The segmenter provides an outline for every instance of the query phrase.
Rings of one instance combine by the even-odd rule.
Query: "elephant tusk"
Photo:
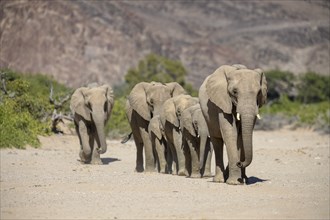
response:
[[[238,112],[236,117],[239,122],[240,119],[240,114]]]
[[[262,119],[260,115],[258,113],[256,117],[260,120]]]

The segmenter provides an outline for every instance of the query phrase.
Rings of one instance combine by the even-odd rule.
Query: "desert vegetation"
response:
[[[0,148],[9,147],[23,148],[28,144],[35,147],[39,147],[38,135],[52,135],[54,118],[60,115],[70,117],[70,110],[67,100],[73,89],[66,86],[47,76],[39,74],[22,74],[9,69],[1,69],[0,115]],[[329,89],[330,81],[329,77],[312,72],[296,75],[290,72],[278,70],[272,70],[265,73],[268,81],[268,101],[266,106],[262,107],[261,112],[263,119],[256,124],[256,129],[277,129],[283,126],[289,125],[293,128],[300,127],[308,127],[318,131],[329,133],[330,106],[329,105],[330,93]],[[110,138],[120,138],[130,131],[130,128],[125,113],[126,96],[135,84],[142,81],[154,81],[167,82],[176,81],[184,87],[190,95],[196,96],[198,90],[186,81],[187,71],[180,61],[170,59],[154,54],[149,54],[139,62],[135,68],[129,69],[122,84],[113,86],[116,100],[110,120],[106,127],[106,131]]]

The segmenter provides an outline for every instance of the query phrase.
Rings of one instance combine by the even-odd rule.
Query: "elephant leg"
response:
[[[185,160],[185,167],[187,171],[188,177],[191,175],[192,168],[191,159],[190,150],[187,142],[184,138],[183,140],[183,149]]]
[[[99,152],[97,151],[97,147],[96,147],[97,145],[100,146],[100,141],[96,139],[98,139],[96,129],[94,133],[93,131],[93,133],[89,135],[89,140],[92,151],[91,162],[89,163],[94,164],[100,165],[103,164],[101,160]]]
[[[81,145],[81,149],[79,155],[82,163],[89,163],[91,159],[91,147],[89,141],[89,137],[88,130],[89,130],[84,122],[82,120],[78,122],[77,126],[78,134],[80,141]]]
[[[237,141],[238,147],[238,152],[240,156],[242,162],[243,160],[244,162],[245,157],[244,159],[244,154],[242,148],[243,150],[243,142],[241,130],[239,130],[238,137],[238,143]],[[241,179],[244,180],[245,183],[248,183],[248,177],[246,175],[246,168],[241,168]]]
[[[152,140],[152,144],[153,144],[156,151],[157,160],[159,168],[159,172],[162,173],[166,173],[166,167],[165,150],[164,140],[159,140],[156,136],[152,134],[151,138]]]
[[[152,146],[151,140],[150,139],[149,134],[147,130],[143,128],[140,128],[140,133],[143,141],[145,153],[145,171],[148,172],[155,172],[155,161]]]
[[[174,145],[177,157],[178,164],[177,168],[178,172],[177,174],[180,176],[188,176],[188,173],[185,167],[185,159],[183,150],[182,139],[182,134],[180,130],[178,129],[173,129],[173,137]]]
[[[213,179],[214,182],[221,182],[221,183],[225,182],[225,172],[223,158],[223,145],[224,143],[222,139],[220,138],[211,137],[211,140],[213,147],[215,155],[215,175]]]
[[[197,140],[197,138],[190,136],[190,137],[186,139],[187,144],[189,148],[190,153],[191,165],[191,173],[190,177],[193,178],[199,178],[201,177],[199,161],[198,150],[197,148],[199,148],[198,144],[199,140]]]
[[[237,166],[237,162],[240,161],[238,149],[238,144],[237,140],[238,138],[238,134],[236,126],[236,124],[231,122],[232,120],[232,116],[230,115],[221,115],[220,120],[219,118],[220,122],[221,127],[220,127],[223,139],[226,146],[227,153],[228,159],[228,167],[229,173],[228,178],[226,181],[227,184],[233,185],[237,185],[242,184],[241,173],[241,169]]]
[[[207,158],[203,161],[205,161],[204,168],[202,173],[203,177],[210,177],[212,176],[211,167],[211,163],[213,148],[210,142],[210,140],[208,137],[207,143],[205,149],[206,153],[205,157]]]
[[[143,162],[143,143],[139,133],[134,130],[133,131],[133,138],[135,143],[136,149],[136,164],[135,171],[138,172],[142,172],[144,171]]]
[[[167,157],[168,155],[168,168],[170,172],[168,173],[174,174],[176,175],[178,171],[177,168],[178,170],[178,162],[175,148],[172,142],[168,141],[167,143],[168,147],[168,152]]]
[[[174,169],[173,168],[173,156],[172,152],[170,148],[170,143],[168,142],[166,142],[166,173],[172,174]]]

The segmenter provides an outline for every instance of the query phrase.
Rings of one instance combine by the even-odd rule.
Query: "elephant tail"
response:
[[[132,136],[132,132],[128,134],[129,135],[124,136],[121,142],[123,144],[130,140],[131,136]]]

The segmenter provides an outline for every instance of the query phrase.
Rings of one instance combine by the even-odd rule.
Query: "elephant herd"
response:
[[[261,118],[258,113],[260,107],[266,102],[267,94],[267,84],[265,76],[261,69],[249,69],[243,65],[222,65],[212,74],[205,79],[199,90],[199,97],[193,97],[187,94],[183,87],[177,83],[143,82],[136,84],[127,98],[126,107],[126,113],[132,132],[126,139],[126,142],[132,134],[136,147],[136,172],[156,172],[165,173],[196,178],[211,176],[211,159],[213,151],[215,156],[215,174],[213,178],[214,182],[222,182],[235,185],[242,184],[247,181],[245,169],[252,162],[252,141],[253,129],[257,118]],[[73,94],[70,106],[74,116],[74,120],[81,147],[80,154],[81,162],[97,164],[101,163],[100,155],[106,151],[105,137],[103,128],[110,115],[114,100],[112,89],[108,85],[99,86],[93,85],[77,89]],[[228,165],[224,164],[223,151],[224,144],[226,146]]]

